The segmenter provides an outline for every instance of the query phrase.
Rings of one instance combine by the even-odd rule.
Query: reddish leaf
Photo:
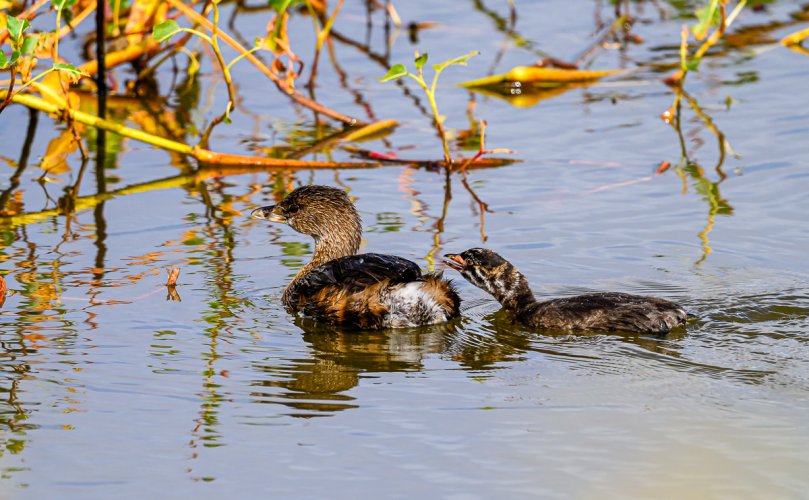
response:
[[[398,157],[394,154],[380,153],[370,151],[368,155],[370,158],[377,159],[395,160]]]
[[[670,162],[666,161],[662,161],[658,168],[656,172],[656,174],[661,174],[667,170],[670,166]]]

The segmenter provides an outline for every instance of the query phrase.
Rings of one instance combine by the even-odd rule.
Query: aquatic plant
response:
[[[675,100],[671,107],[662,115],[666,121],[672,120],[679,106],[681,97],[679,90],[684,87],[686,78],[690,71],[697,71],[708,50],[720,40],[745,6],[747,0],[739,0],[731,12],[727,14],[727,7],[731,0],[710,0],[708,4],[696,10],[695,15],[698,22],[689,28],[686,24],[682,25],[681,34],[681,41],[679,50],[680,62],[679,68],[676,72],[665,79],[665,83],[676,88]],[[690,51],[689,41],[692,37],[700,43],[696,50]]]
[[[480,53],[476,51],[472,51],[467,54],[432,65],[434,73],[432,81],[429,87],[424,79],[423,68],[428,59],[428,53],[420,54],[416,50],[414,61],[416,73],[409,72],[404,64],[395,64],[379,81],[383,83],[401,78],[406,76],[416,81],[423,90],[429,100],[435,125],[438,131],[443,147],[445,167],[449,169],[452,163],[446,132],[443,123],[444,119],[438,110],[436,98],[436,88],[441,73],[451,65],[465,65],[469,59]]]
[[[208,43],[215,55],[226,85],[228,96],[228,101],[225,111],[220,115],[213,119],[201,137],[199,144],[207,149],[210,135],[214,127],[222,122],[231,123],[230,114],[235,105],[235,93],[230,68],[237,62],[252,53],[262,48],[260,39],[256,39],[256,45],[251,49],[241,54],[229,63],[226,63],[220,49],[218,34],[219,12],[218,5],[221,0],[213,0],[211,4],[213,13],[212,27],[210,36],[192,28],[181,28],[177,22],[173,20],[165,21],[153,27],[153,37],[158,43],[168,41],[175,35],[182,32],[188,33],[198,37]]]
[[[7,30],[12,52],[8,58],[0,49],[0,69],[8,69],[11,77],[8,89],[5,97],[0,105],[0,114],[11,101],[15,95],[20,93],[28,87],[35,84],[52,73],[59,72],[66,74],[71,81],[77,81],[80,76],[87,75],[71,64],[58,62],[59,34],[61,30],[61,19],[63,10],[74,4],[76,0],[54,0],[53,5],[56,12],[55,31],[34,36],[30,36],[25,33],[30,27],[30,22],[26,19],[21,19],[8,15],[6,19]],[[31,78],[30,72],[34,64],[32,60],[37,47],[45,39],[52,40],[52,66]],[[20,71],[23,64],[28,66],[27,70],[21,71],[27,75],[23,84],[15,89],[16,75]],[[48,92],[49,87],[39,89],[43,92]],[[49,92],[54,97],[53,92]]]

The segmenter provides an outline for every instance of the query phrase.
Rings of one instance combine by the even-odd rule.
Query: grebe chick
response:
[[[251,217],[286,224],[295,230],[314,238],[315,248],[312,260],[300,270],[283,291],[282,302],[293,311],[329,324],[369,329],[411,327],[445,322],[459,314],[460,299],[450,282],[443,279],[441,274],[422,274],[417,264],[401,257],[371,253],[355,255],[360,245],[362,230],[360,216],[345,191],[333,187],[312,185],[297,188],[276,205],[259,208],[252,211]]]
[[[665,333],[674,328],[686,324],[687,312],[679,305],[664,299],[613,292],[596,293],[544,301],[536,301],[525,277],[512,264],[496,253],[488,249],[472,248],[460,254],[446,254],[446,264],[459,272],[469,282],[493,295],[513,318],[525,325],[536,328],[569,331],[621,331],[651,333]]]

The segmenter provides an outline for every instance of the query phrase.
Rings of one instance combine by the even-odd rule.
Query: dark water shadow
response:
[[[419,328],[365,331],[326,325],[307,318],[296,317],[293,324],[302,330],[302,338],[309,351],[296,357],[253,365],[264,376],[252,382],[251,396],[254,402],[285,405],[291,409],[287,416],[301,417],[330,416],[337,412],[361,407],[360,403],[350,392],[364,380],[375,378],[375,374],[389,372],[422,372],[427,370],[430,357],[454,364],[473,377],[486,377],[498,370],[507,368],[539,354],[581,363],[599,362],[602,357],[577,352],[583,340],[604,338],[606,334],[591,332],[573,334],[565,332],[531,331],[510,319],[504,311],[498,311],[479,318],[464,316],[445,324]],[[666,343],[683,337],[687,334],[683,329],[659,338],[634,334],[609,334],[609,336],[664,356],[673,355]]]
[[[348,393],[364,378],[373,377],[372,373],[389,372],[417,372],[423,370],[425,357],[430,354],[439,354],[445,351],[445,344],[448,334],[456,329],[456,322],[421,328],[372,331],[349,329],[323,324],[307,318],[295,317],[294,324],[303,331],[303,339],[310,352],[296,359],[288,359],[281,363],[264,364],[255,366],[268,377],[252,382],[254,402],[282,404],[294,410],[289,416],[306,417],[331,415],[335,412],[359,407],[354,397]]]

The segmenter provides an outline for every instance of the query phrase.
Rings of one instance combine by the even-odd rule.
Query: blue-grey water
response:
[[[781,37],[807,26],[808,6],[791,0],[744,11],[725,40],[687,77],[679,130],[659,117],[674,102],[674,90],[660,82],[679,62],[680,27],[693,5],[679,11],[669,3],[633,2],[637,43],[620,44],[611,38],[591,59],[590,69],[626,69],[619,75],[529,103],[470,93],[454,84],[537,61],[545,53],[570,61],[590,44],[598,22],[612,23],[614,7],[595,2],[517,2],[517,23],[510,28],[508,2],[393,2],[403,23],[437,21],[411,41],[406,29],[385,31],[383,11],[373,11],[369,33],[364,3],[348,1],[337,20],[333,54],[321,56],[315,96],[327,106],[366,121],[393,117],[402,123],[392,135],[356,146],[405,158],[440,159],[441,147],[417,85],[377,82],[390,63],[411,63],[414,49],[428,52],[432,63],[479,49],[468,66],[447,68],[438,87],[439,107],[455,137],[463,137],[477,120],[486,119],[486,147],[514,149],[515,165],[469,170],[466,180],[454,173],[449,188],[438,171],[398,165],[372,169],[257,171],[234,175],[193,175],[194,161],[109,134],[104,175],[96,175],[95,130],[83,129],[92,157],[84,170],[77,150],[54,160],[68,133],[50,117],[13,104],[0,115],[0,159],[5,218],[0,219],[0,270],[10,290],[0,311],[0,498],[346,498],[367,497],[402,498],[805,498],[809,489],[809,160],[809,56],[776,44]],[[349,191],[364,219],[363,250],[401,255],[428,269],[442,269],[438,255],[477,246],[493,248],[519,266],[541,298],[602,289],[659,295],[683,303],[699,319],[667,336],[607,334],[560,335],[527,330],[510,321],[493,299],[448,270],[463,296],[463,316],[447,325],[411,330],[358,333],[329,329],[291,315],[280,306],[281,288],[312,253],[312,241],[288,228],[248,219],[250,209],[277,201],[293,187],[311,183],[341,186]],[[274,154],[314,142],[313,113],[292,104],[244,60],[232,68],[240,99],[231,124],[216,128],[211,149],[241,154]],[[184,84],[187,57],[178,54],[176,79],[170,62],[160,67],[156,97],[110,99],[111,114],[128,125],[194,142],[194,133],[226,106],[225,86],[205,55],[197,84]],[[292,47],[308,63],[313,50],[311,19],[295,14],[289,24]],[[263,33],[269,12],[238,12],[228,29],[247,41]],[[70,216],[54,212],[56,201],[75,185],[82,200]],[[168,266],[182,270],[173,300],[164,284]],[[306,160],[352,159],[338,148],[305,156]],[[124,66],[111,74],[122,93],[134,73]],[[65,43],[64,55],[82,61],[76,41]],[[234,6],[223,5],[223,20],[230,21]],[[116,195],[92,199],[101,188]]]

